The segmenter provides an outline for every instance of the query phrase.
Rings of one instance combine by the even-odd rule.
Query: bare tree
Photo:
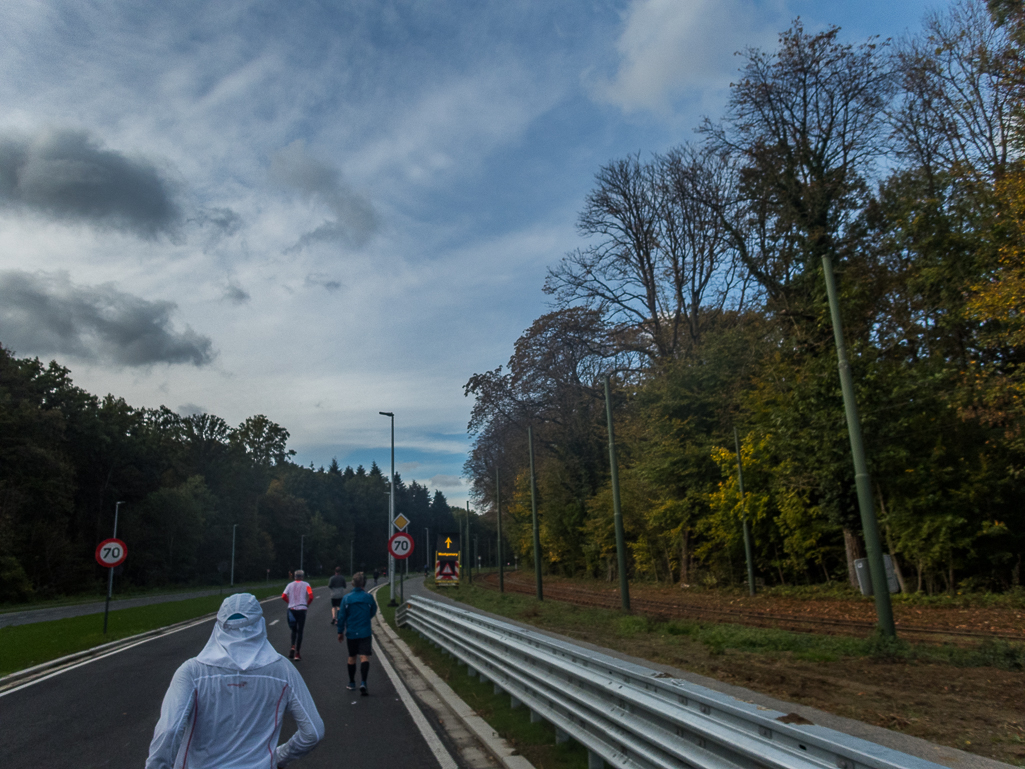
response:
[[[895,53],[895,66],[899,74],[903,95],[891,116],[895,149],[902,158],[914,167],[935,173],[937,169],[979,181],[991,181],[1002,173],[1012,155],[1009,135],[1016,110],[1021,110],[1016,74],[1020,71],[1017,48],[1012,43],[1009,28],[995,25],[983,0],[960,0],[944,13],[934,12],[926,16],[924,34],[901,41]]]
[[[676,357],[687,347],[699,342],[702,330],[731,300],[738,277],[728,236],[707,195],[719,198],[729,196],[720,186],[733,179],[722,157],[685,146],[641,164],[638,154],[607,164],[596,175],[596,187],[587,197],[577,225],[580,233],[595,240],[588,246],[570,253],[548,274],[544,291],[555,296],[557,305],[564,308],[579,304],[598,311],[612,325],[619,348],[644,357],[649,363]]]

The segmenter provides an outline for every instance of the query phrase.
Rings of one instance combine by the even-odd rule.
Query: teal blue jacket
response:
[[[349,638],[354,639],[370,637],[372,633],[371,628],[371,619],[376,615],[377,609],[376,600],[362,589],[354,587],[352,591],[343,597],[337,621],[337,631],[340,636],[345,634]]]

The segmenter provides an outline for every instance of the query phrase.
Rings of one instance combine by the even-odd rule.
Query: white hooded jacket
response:
[[[305,684],[295,667],[273,649],[267,639],[262,607],[251,594],[235,594],[223,600],[210,639],[200,654],[181,665],[176,671],[162,703],[161,714],[154,733],[145,769],[276,769],[309,752],[324,736],[324,726]],[[290,711],[299,729],[285,745],[277,746],[285,710]]]

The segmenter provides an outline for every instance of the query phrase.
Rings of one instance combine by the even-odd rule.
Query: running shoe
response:
[[[355,691],[356,689],[356,685],[354,681],[351,681],[346,684],[346,689],[350,691]]]
[[[302,660],[301,656],[299,652],[296,652],[294,657],[295,661],[300,661]]]
[[[294,646],[290,648],[289,655],[289,659],[294,659],[296,655],[295,647]]]
[[[365,682],[361,682],[360,687],[360,692],[361,696],[368,696],[369,693]]]

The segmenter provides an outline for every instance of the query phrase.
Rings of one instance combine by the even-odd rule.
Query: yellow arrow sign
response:
[[[451,549],[452,540],[449,536],[445,541],[446,543],[446,547],[450,549]]]

